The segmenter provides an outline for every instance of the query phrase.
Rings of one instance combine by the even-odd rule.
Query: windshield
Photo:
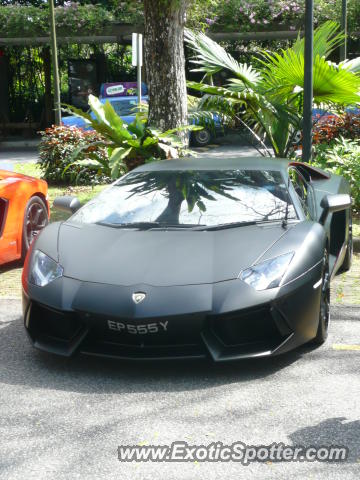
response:
[[[214,226],[231,223],[277,221],[284,219],[286,215],[289,220],[297,218],[284,181],[280,172],[276,171],[238,170],[214,171],[197,170],[191,171],[169,171],[134,172],[121,179],[90,202],[73,215],[72,221],[84,223],[98,223],[116,225],[126,225],[146,223],[152,226]]]
[[[112,101],[111,103],[116,113],[120,116],[135,115],[135,110],[134,110],[137,106],[137,98],[133,98],[133,99],[118,101]]]

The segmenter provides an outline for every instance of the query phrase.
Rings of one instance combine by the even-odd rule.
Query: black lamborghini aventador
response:
[[[75,197],[59,197],[54,205],[73,214],[67,221],[52,223],[34,241],[26,259],[23,274],[23,307],[25,327],[34,346],[45,351],[67,356],[80,352],[87,354],[139,359],[193,357],[207,357],[220,361],[280,354],[310,341],[320,344],[326,340],[329,323],[330,281],[337,271],[350,268],[352,254],[350,185],[342,178],[304,164],[266,158],[198,158],[156,162],[139,167],[117,181],[83,207]]]

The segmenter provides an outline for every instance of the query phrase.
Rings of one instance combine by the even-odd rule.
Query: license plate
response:
[[[133,324],[121,322],[110,320],[108,320],[107,323],[109,330],[114,331],[121,333],[127,333],[133,335],[142,335],[155,334],[160,333],[167,332],[168,326],[168,321],[148,323],[146,324]]]

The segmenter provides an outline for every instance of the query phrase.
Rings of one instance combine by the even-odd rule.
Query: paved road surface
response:
[[[238,145],[234,144],[234,137],[219,138],[220,146],[216,144],[208,147],[200,148],[193,148],[200,156],[231,156],[235,155],[244,156],[258,156],[259,154],[255,149],[250,146]],[[36,147],[33,146],[25,148],[0,148],[0,168],[13,168],[14,165],[18,163],[36,163],[38,156],[38,152]]]
[[[34,147],[27,148],[12,148],[0,149],[0,169],[2,164],[10,164],[12,165],[18,163],[35,163],[38,158],[38,150]]]
[[[0,478],[8,480],[131,479],[182,479],[277,480],[360,479],[360,351],[355,349],[360,337],[360,307],[333,307],[330,339],[319,349],[304,348],[277,358],[221,365],[203,362],[138,364],[82,356],[68,360],[39,353],[28,344],[20,317],[20,301],[0,300]],[[238,441],[256,445],[280,442],[291,445],[345,445],[351,450],[348,462],[341,464],[315,463],[281,463],[253,464],[247,467],[234,463],[120,463],[117,459],[117,446],[123,444],[169,444],[176,440],[184,440],[191,444],[209,444],[217,440],[227,444]]]

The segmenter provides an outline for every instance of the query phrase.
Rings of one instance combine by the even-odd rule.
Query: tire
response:
[[[340,269],[342,273],[350,270],[352,264],[353,250],[353,246],[352,225],[352,219],[350,215],[349,226],[349,235],[347,244],[347,248],[343,263]]]
[[[22,260],[24,260],[27,252],[32,242],[42,229],[45,228],[48,223],[48,212],[47,207],[44,202],[41,198],[37,196],[33,196],[27,203],[24,212],[24,216],[22,238]]]
[[[329,261],[328,254],[327,250],[325,250],[323,262],[322,282],[321,287],[320,309],[319,314],[319,320],[317,332],[316,336],[313,341],[314,344],[319,345],[323,344],[326,340],[328,335],[328,330],[330,319],[330,284]]]
[[[205,129],[194,131],[192,134],[191,140],[193,145],[199,147],[203,147],[209,144],[212,138],[211,132],[208,129],[204,128]]]

